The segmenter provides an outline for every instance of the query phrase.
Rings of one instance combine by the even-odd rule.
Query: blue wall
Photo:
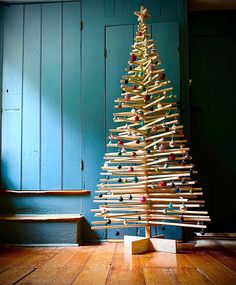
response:
[[[118,53],[123,62],[127,63],[129,48],[133,41],[134,25],[137,25],[137,17],[133,15],[133,11],[139,9],[142,2],[150,11],[153,17],[149,20],[155,40],[160,35],[160,40],[169,40],[165,36],[168,31],[172,42],[162,42],[159,49],[166,53],[161,56],[167,67],[167,75],[177,76],[172,80],[178,94],[180,88],[181,100],[185,109],[184,118],[185,124],[188,129],[188,100],[187,37],[186,26],[187,28],[186,5],[185,0],[151,1],[142,1],[108,0],[102,1],[86,0],[81,2],[74,2],[43,4],[12,5],[4,7],[4,22],[3,29],[4,39],[2,105],[3,109],[2,120],[2,177],[3,187],[10,189],[88,189],[92,190],[90,197],[81,198],[81,208],[86,218],[90,222],[93,218],[93,213],[90,213],[94,191],[99,178],[100,168],[105,149],[106,135],[106,127],[112,119],[112,110],[107,102],[108,79],[106,69],[112,70],[112,64],[109,52],[114,51],[115,46],[124,39],[124,51]],[[89,226],[84,226],[84,238],[92,238]],[[171,54],[176,60],[174,64],[175,73],[171,67],[171,60],[167,60]],[[104,47],[108,48],[107,60],[104,56]],[[103,238],[108,234],[104,231],[98,235]],[[80,20],[83,20],[83,31],[80,31]],[[84,168],[81,172],[81,160],[84,160]],[[114,65],[114,71],[119,77],[119,72]],[[177,50],[179,44],[179,59]],[[113,232],[108,237],[114,237]],[[173,55],[173,48],[177,56]],[[181,80],[179,85],[178,75]]]

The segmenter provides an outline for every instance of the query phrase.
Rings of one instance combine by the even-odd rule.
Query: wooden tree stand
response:
[[[145,237],[141,237],[125,235],[124,238],[124,244],[125,248],[129,250],[130,254],[136,254],[145,252],[150,251],[159,251],[163,252],[176,253],[176,240],[169,239],[165,239],[163,235],[159,235],[156,237],[151,238],[151,226],[146,226],[145,229]]]

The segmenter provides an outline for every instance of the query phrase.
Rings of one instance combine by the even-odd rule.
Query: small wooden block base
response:
[[[159,235],[161,236],[151,238],[147,237],[141,237],[124,235],[124,244],[125,248],[129,251],[131,255],[145,252],[150,250],[151,251],[159,251],[163,252],[176,253],[176,240],[167,239],[163,239],[164,235]]]

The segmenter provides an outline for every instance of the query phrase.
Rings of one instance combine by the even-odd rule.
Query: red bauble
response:
[[[164,80],[166,78],[166,74],[165,73],[161,73],[160,75],[159,73],[159,78],[160,80]]]
[[[142,32],[139,31],[138,34],[138,36],[142,36]]]
[[[166,151],[165,150],[165,147],[161,144],[159,147],[159,151],[162,152]]]
[[[135,121],[139,121],[139,116],[135,116]]]
[[[159,129],[158,128],[155,124],[152,128],[152,131],[155,132]]]
[[[128,169],[128,172],[133,172],[134,170],[134,169],[131,165]]]
[[[137,88],[136,85],[133,85],[132,88],[134,90],[138,89]]]
[[[146,197],[144,196],[143,195],[140,199],[140,200],[141,203],[145,203],[146,201]]]
[[[118,140],[117,145],[119,146],[123,146],[124,142],[122,140]]]
[[[179,134],[181,135],[185,134],[184,133],[183,129],[180,129]]]
[[[171,153],[168,158],[168,160],[175,160],[175,155],[172,153]]]
[[[125,100],[128,101],[130,100],[130,94],[126,94],[125,96]]]
[[[136,152],[133,152],[132,155],[132,157],[136,157],[137,156]]]
[[[132,54],[131,53],[130,61],[135,61],[136,59],[136,55]]]
[[[167,185],[166,181],[161,181],[160,184],[160,186],[165,187]]]
[[[150,95],[146,94],[144,97],[145,102],[146,101],[149,101],[150,99]]]
[[[122,109],[122,105],[121,102],[118,106],[118,109]]]

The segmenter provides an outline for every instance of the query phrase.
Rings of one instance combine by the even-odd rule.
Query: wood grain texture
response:
[[[147,267],[149,268],[144,268],[145,284],[150,285],[172,285],[176,284],[171,276],[170,271],[168,268],[151,268]]]
[[[217,242],[208,241],[204,241],[199,243],[183,244],[178,244],[179,250],[177,254],[150,252],[146,254],[140,254],[133,256],[127,253],[123,244],[119,243],[86,244],[77,248],[26,248],[0,247],[0,284],[51,284],[79,284],[114,285],[112,284],[165,285],[184,284],[186,285],[235,284],[236,280],[236,273],[232,266],[235,262],[236,255],[234,251],[227,248]],[[213,251],[215,255],[214,258],[210,255]],[[226,265],[225,258],[228,260]]]

